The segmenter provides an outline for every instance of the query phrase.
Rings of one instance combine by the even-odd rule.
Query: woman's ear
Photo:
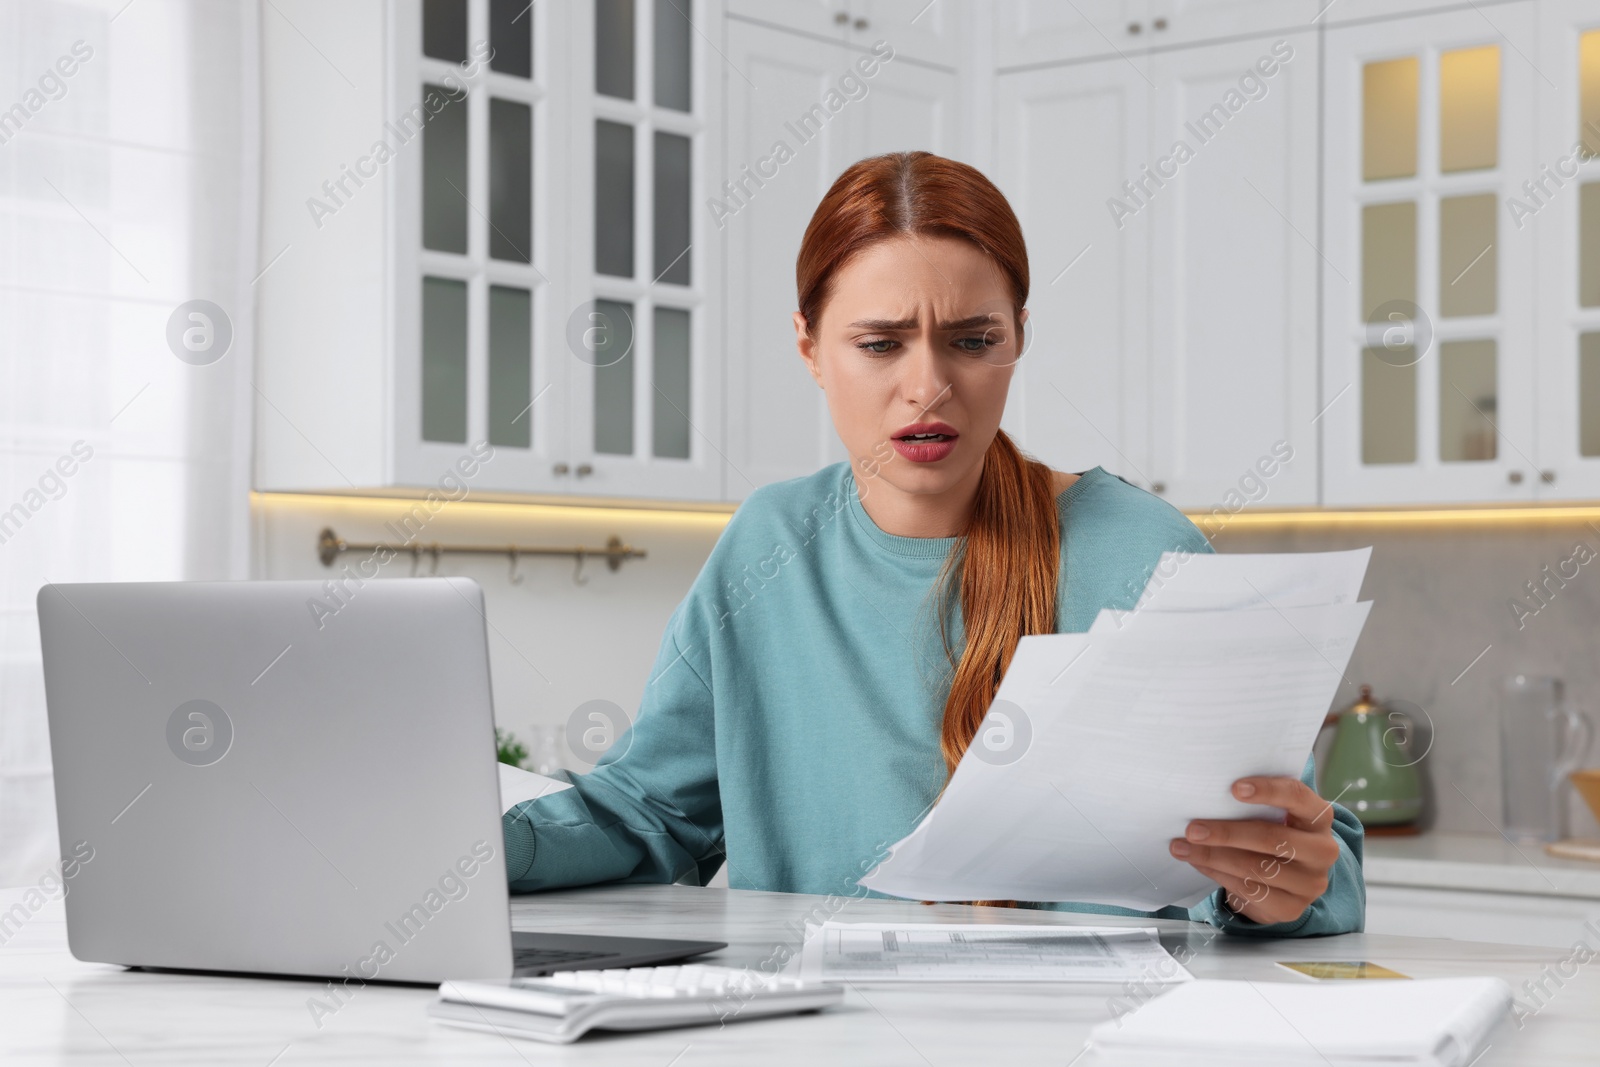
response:
[[[820,387],[823,387],[821,372],[816,359],[815,341],[811,336],[806,320],[799,311],[794,311],[793,318],[797,340],[797,349],[809,372]]]

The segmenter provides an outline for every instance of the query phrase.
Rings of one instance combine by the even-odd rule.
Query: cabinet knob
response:
[[[1555,483],[1556,479],[1556,471],[1547,469],[1541,472],[1541,481],[1547,484]]]
[[[552,468],[554,475],[566,475],[569,471],[569,465],[564,462],[557,462]]]
[[[1142,31],[1142,24],[1138,22],[1130,22],[1127,28],[1127,33],[1131,35],[1139,35]]]
[[[587,463],[582,463],[576,469],[576,475],[580,477],[586,476],[593,473],[593,468],[591,464]]]
[[[1166,29],[1168,24],[1166,18],[1162,17],[1158,17],[1152,21],[1152,27],[1154,30],[1161,31]]]
[[[869,21],[865,18],[856,18],[853,23],[853,28],[859,31],[862,30],[866,30],[869,26]]]
[[[836,24],[842,25],[849,22],[850,17],[847,11],[841,10],[835,13],[834,20]]]
[[[1151,483],[1151,491],[1156,494],[1164,494],[1167,488],[1165,483],[1161,481],[1156,481]]]
[[[1521,484],[1524,478],[1523,473],[1519,470],[1513,470],[1508,472],[1508,479],[1511,484]]]

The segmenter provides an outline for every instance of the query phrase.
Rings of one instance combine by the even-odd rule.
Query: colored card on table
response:
[[[1311,978],[1321,980],[1382,979],[1407,979],[1411,977],[1370,961],[1318,961],[1294,962],[1278,961],[1278,965]]]

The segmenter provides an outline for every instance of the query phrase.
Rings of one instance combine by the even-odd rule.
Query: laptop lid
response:
[[[426,982],[513,973],[483,595],[470,578],[424,578],[341,583],[305,581],[46,585],[37,597],[62,856],[79,858],[65,901],[70,951],[80,960],[143,966]]]

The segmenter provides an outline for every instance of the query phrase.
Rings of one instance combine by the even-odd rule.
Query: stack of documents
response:
[[[1430,1067],[1463,1067],[1474,1062],[1495,1026],[1507,1016],[1512,1000],[1510,987],[1499,978],[1473,977],[1394,982],[1361,982],[1324,986],[1234,981],[1196,981],[1168,991],[1134,1011],[1093,1028],[1090,1045],[1095,1063],[1111,1067],[1162,1067],[1179,1062],[1200,1067],[1248,1065],[1343,1067],[1426,1065]]]
[[[985,720],[936,806],[861,884],[885,894],[923,900],[1003,899],[1100,903],[1144,910],[1198,904],[1217,884],[1167,851],[1192,819],[1283,819],[1283,811],[1234,800],[1229,789],[1237,778],[1256,775],[1300,777],[1328,708],[1343,688],[1357,695],[1344,672],[1371,605],[1357,600],[1371,549],[1345,552],[1265,555],[1165,555],[1133,610],[1101,612],[1088,633],[1022,637]]]
[[[830,921],[808,928],[801,961],[800,977],[809,980],[852,982],[871,981],[943,982],[948,981],[1035,981],[1104,983],[1119,986],[1131,981],[1150,986],[1191,981],[1193,976],[1161,946],[1155,928],[1053,925],[949,924],[890,924]]]

